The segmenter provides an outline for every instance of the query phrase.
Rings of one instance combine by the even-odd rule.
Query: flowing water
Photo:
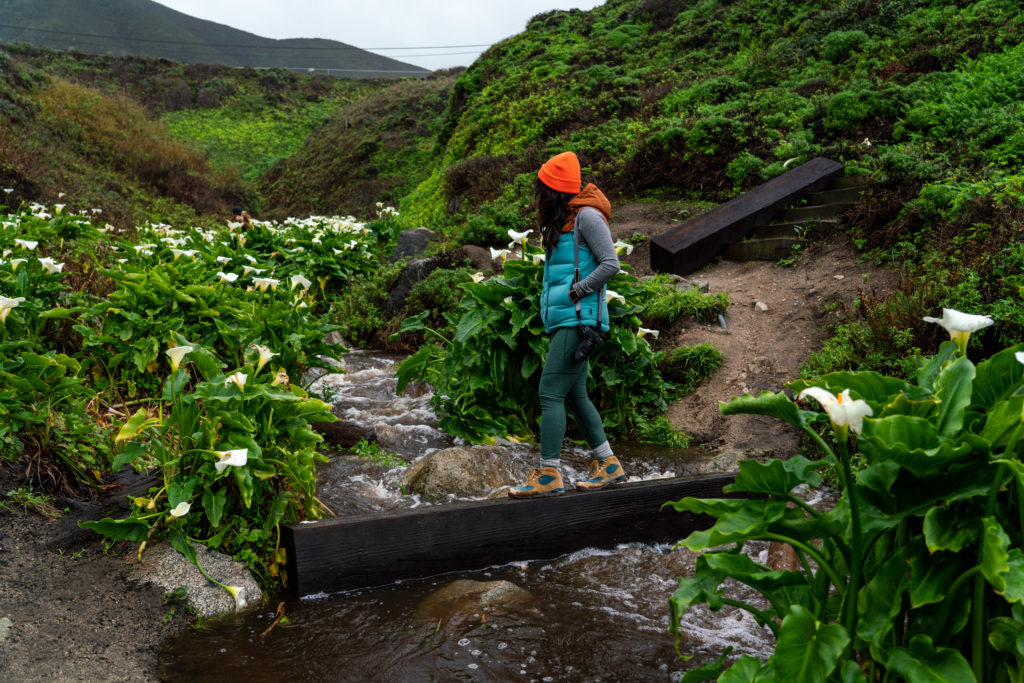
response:
[[[680,576],[692,573],[695,555],[671,545],[624,544],[613,550],[585,550],[550,561],[520,561],[483,570],[400,582],[383,587],[320,596],[284,603],[288,623],[272,627],[276,605],[215,621],[202,630],[189,630],[166,641],[160,650],[160,677],[170,681],[242,680],[379,681],[673,681],[698,663],[716,659],[726,647],[765,658],[774,646],[770,634],[743,611],[727,607],[714,615],[702,607],[685,614],[678,644],[671,633],[668,601]],[[340,419],[369,430],[385,450],[409,460],[454,443],[438,429],[425,387],[414,387],[401,397],[395,396],[394,364],[400,359],[354,351],[342,360],[343,372],[321,376],[310,388],[334,403]],[[428,505],[419,496],[403,495],[399,482],[403,467],[386,468],[352,456],[338,456],[320,468],[320,498],[339,516]],[[699,454],[619,442],[612,445],[631,475],[648,478],[697,474],[706,463]],[[535,446],[509,445],[513,457],[532,466],[539,455]],[[583,477],[589,456],[581,450],[563,456],[563,462]],[[736,585],[731,596],[757,604],[760,597]],[[755,545],[750,551],[764,559],[768,547]]]

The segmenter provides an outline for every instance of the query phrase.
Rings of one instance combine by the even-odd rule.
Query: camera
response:
[[[597,346],[604,342],[604,338],[600,331],[596,328],[581,324],[578,328],[578,332],[580,340],[573,352],[573,358],[578,362],[585,360]]]

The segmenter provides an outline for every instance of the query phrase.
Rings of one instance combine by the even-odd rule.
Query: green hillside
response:
[[[329,70],[335,76],[375,78],[425,75],[428,70],[335,41],[320,39],[271,39],[187,15],[150,0],[0,0],[0,43],[24,43],[97,54],[150,56],[185,62],[239,66]]]

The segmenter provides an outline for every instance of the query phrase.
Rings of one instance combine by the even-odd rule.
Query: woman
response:
[[[577,490],[588,491],[626,480],[623,468],[610,449],[598,411],[588,397],[586,389],[589,361],[574,359],[574,352],[581,340],[580,324],[608,332],[609,316],[604,294],[604,286],[620,270],[608,223],[611,211],[610,202],[596,186],[589,184],[581,191],[580,163],[573,152],[565,152],[550,159],[539,170],[536,185],[536,208],[546,254],[540,314],[551,340],[540,382],[539,395],[541,406],[541,464],[532,470],[525,485],[510,488],[509,495],[518,498],[562,494],[564,487],[560,464],[560,452],[566,429],[566,404],[571,409],[593,455],[588,479],[576,483]],[[578,274],[576,267],[578,242]]]

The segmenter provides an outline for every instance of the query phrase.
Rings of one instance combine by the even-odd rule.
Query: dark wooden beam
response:
[[[289,588],[299,596],[386,584],[401,579],[430,576],[453,571],[477,569],[513,561],[550,559],[588,547],[610,548],[624,542],[675,542],[695,530],[710,527],[711,518],[661,508],[664,503],[687,497],[722,497],[722,487],[733,482],[733,475],[711,475],[627,484],[589,493],[568,492],[560,496],[526,500],[506,499],[432,506],[396,512],[322,520],[282,526],[282,545],[286,549]]]
[[[778,211],[810,192],[824,189],[831,179],[843,174],[843,164],[822,157],[818,157],[714,208],[709,212],[693,218],[661,235],[652,238],[650,250],[651,268],[656,271],[686,275],[711,262],[727,244],[741,241],[754,226],[767,224]]]

